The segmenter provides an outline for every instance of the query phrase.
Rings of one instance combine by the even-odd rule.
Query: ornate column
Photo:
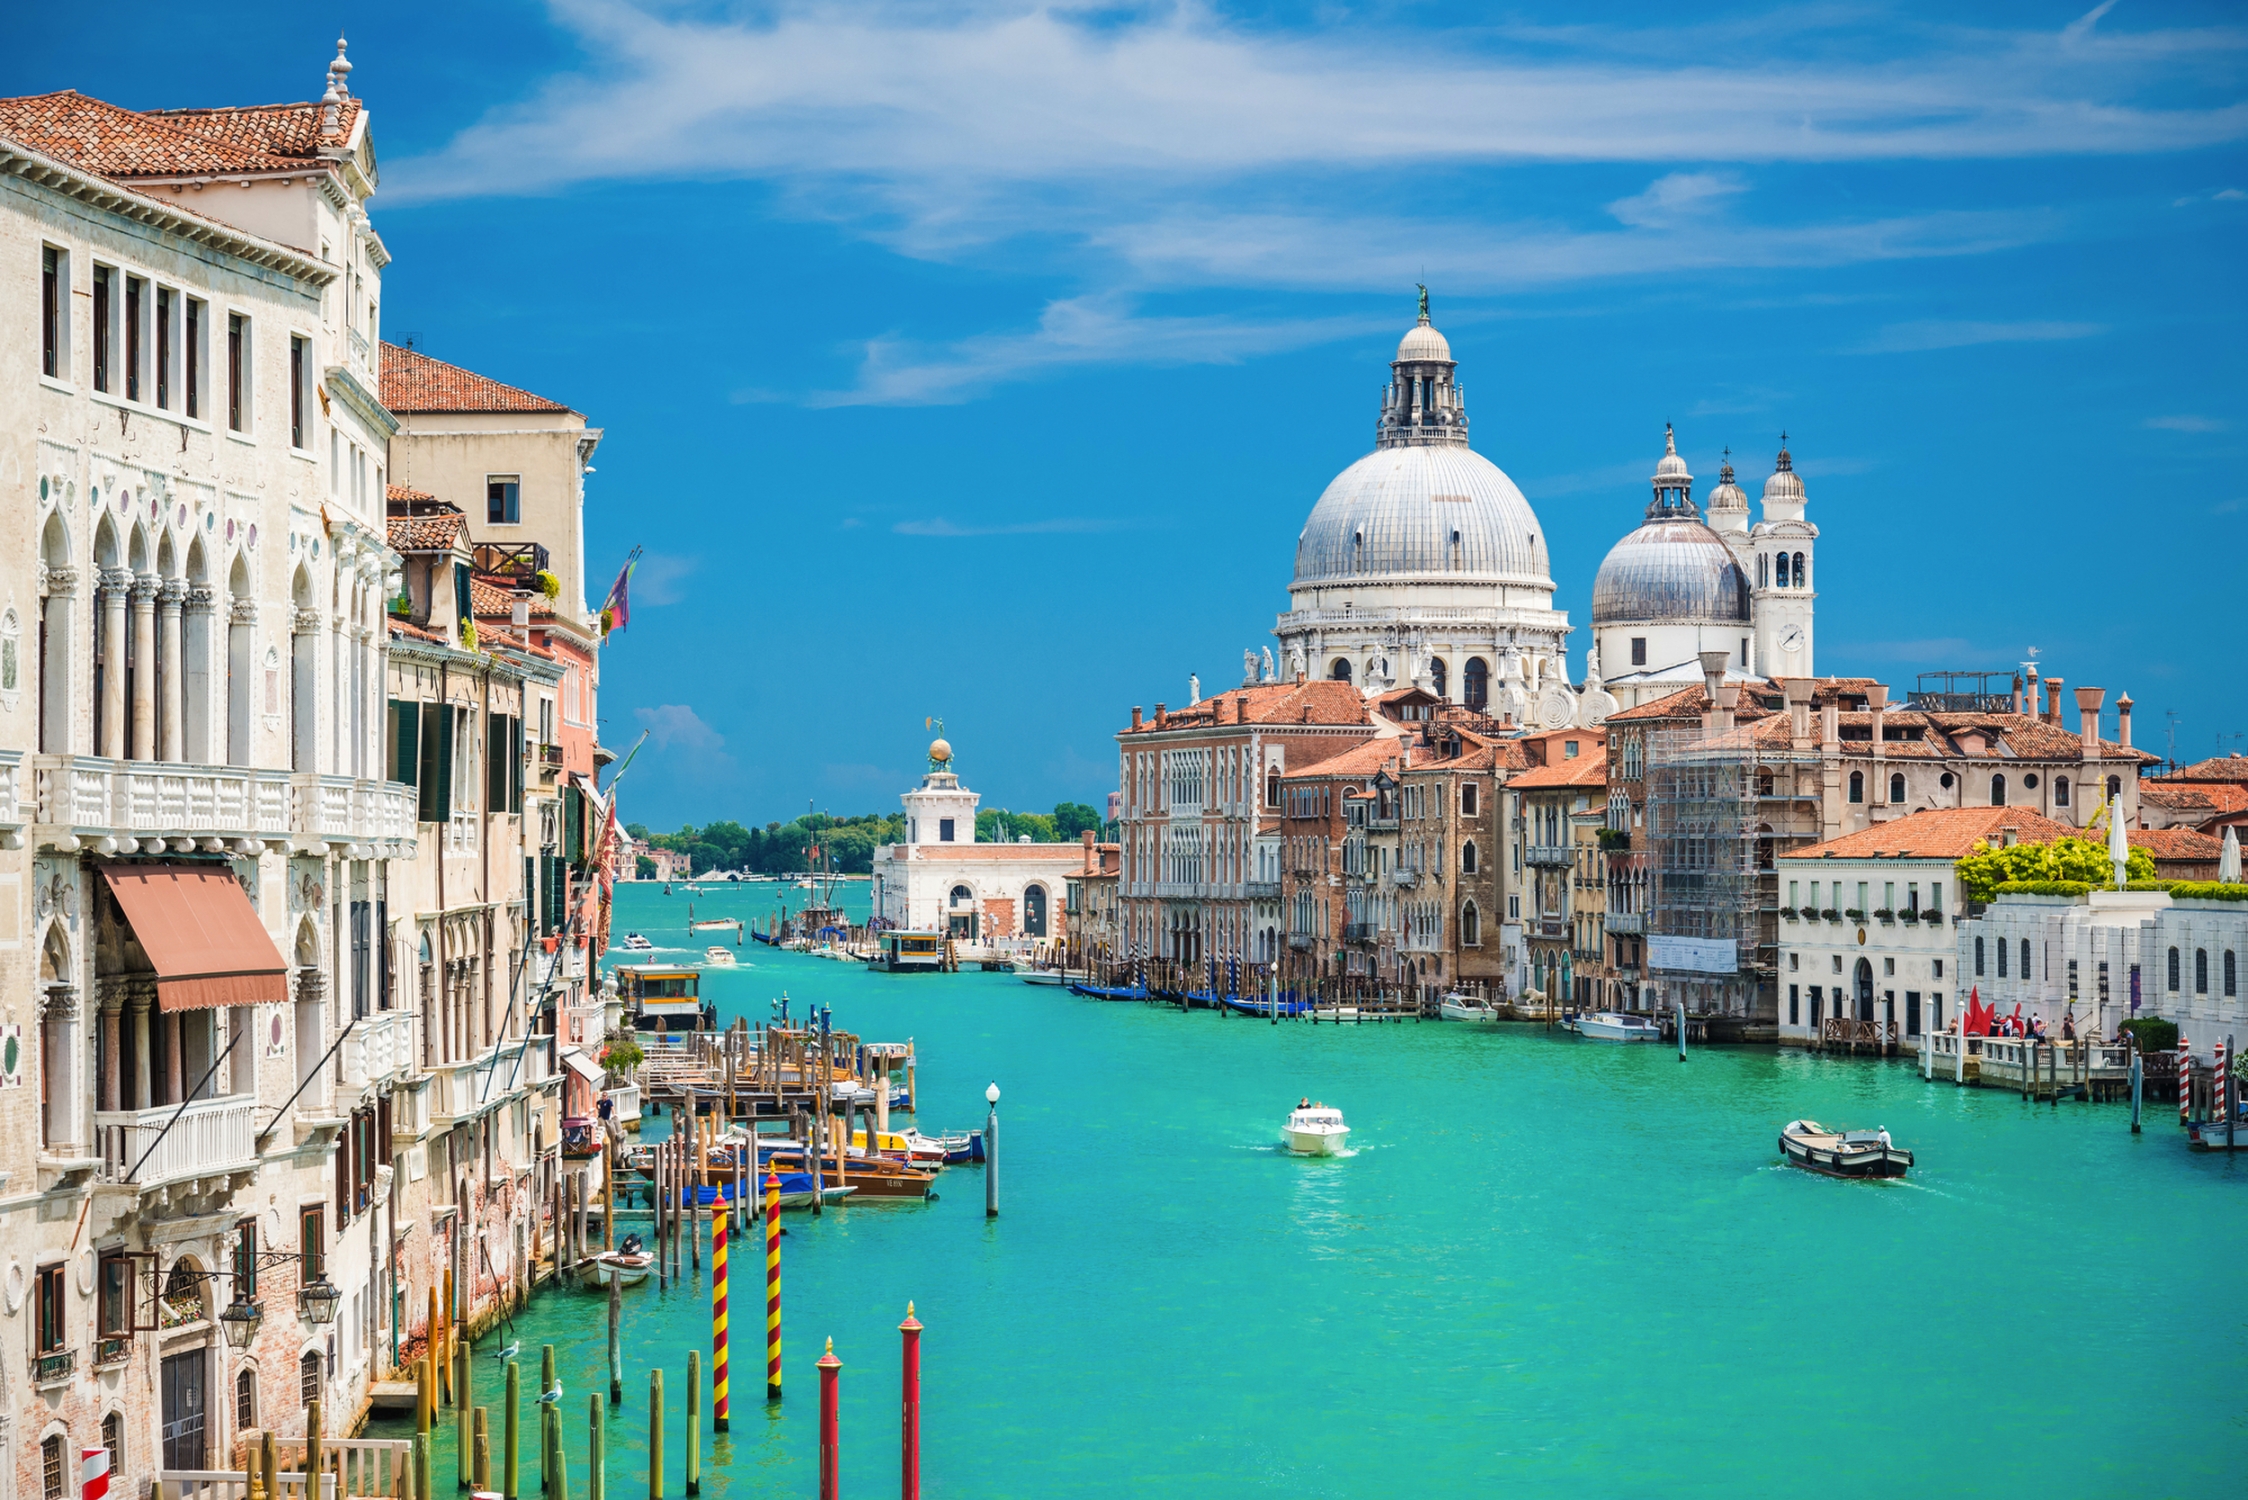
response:
[[[151,1030],[149,1014],[155,996],[149,994],[129,993],[126,1000],[130,1008],[135,1049],[134,1083],[132,1101],[127,1107],[133,1110],[144,1110],[151,1107]]]
[[[187,1082],[184,1077],[181,1018],[177,1011],[160,1011],[165,1050],[165,1105],[177,1105],[184,1099]]]
[[[154,573],[136,576],[131,589],[131,613],[133,678],[132,703],[132,731],[128,753],[134,760],[154,760],[156,751],[155,696],[154,686],[156,673],[155,604],[160,581]]]
[[[188,588],[184,603],[182,649],[197,681],[188,683],[189,668],[184,666],[180,676],[182,698],[180,760],[210,764],[223,759],[220,746],[213,742],[213,684],[220,678],[218,654],[224,645],[213,633],[218,607],[216,591],[206,585]],[[194,650],[187,651],[187,634],[195,637]]]
[[[97,1111],[116,1111],[122,1109],[121,1090],[122,996],[112,991],[99,998],[99,1035],[102,1058],[102,1070],[98,1086]]]
[[[82,1084],[76,1063],[77,1051],[78,987],[68,983],[48,983],[43,986],[39,1024],[44,1063],[56,1071],[47,1081],[48,1096],[42,1111],[41,1127],[42,1143],[59,1154],[70,1155],[80,1139],[76,1130],[79,1119],[76,1106]]]
[[[36,668],[41,686],[37,697],[39,721],[34,730],[37,745],[50,753],[62,753],[74,747],[73,704],[77,665],[75,658],[75,598],[80,571],[71,565],[53,565],[40,568],[41,590],[47,602],[41,617],[44,627]]]
[[[163,695],[159,717],[158,758],[170,763],[184,760],[184,679],[183,604],[188,596],[187,586],[180,580],[166,580],[158,595],[162,663]]]
[[[101,732],[95,753],[110,758],[122,758],[127,751],[124,738],[127,596],[134,579],[129,571],[117,569],[104,574],[98,608],[101,612],[101,653],[102,669]]]
[[[290,695],[289,731],[291,736],[291,763],[297,771],[315,773],[323,770],[319,736],[320,700],[318,689],[320,650],[324,617],[318,609],[302,606],[291,611]]]

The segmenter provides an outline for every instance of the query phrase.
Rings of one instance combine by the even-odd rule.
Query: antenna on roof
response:
[[[418,332],[407,332],[397,335],[397,347],[409,351],[415,350],[418,338]]]

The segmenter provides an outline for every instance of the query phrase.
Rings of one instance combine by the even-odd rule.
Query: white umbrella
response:
[[[2110,822],[2110,833],[2108,853],[2114,872],[2115,886],[2119,891],[2125,887],[2129,847],[2123,816],[2119,805],[2111,801],[2109,810]]]
[[[2218,870],[2218,880],[2227,883],[2240,883],[2242,878],[2241,851],[2236,827],[2228,826],[2225,832]]]

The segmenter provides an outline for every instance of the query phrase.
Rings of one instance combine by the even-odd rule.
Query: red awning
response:
[[[157,864],[102,867],[102,872],[128,923],[157,973],[159,1009],[167,1012],[287,1001],[286,965],[239,882],[226,866]]]

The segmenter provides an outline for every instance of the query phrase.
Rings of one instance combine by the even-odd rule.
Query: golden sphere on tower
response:
[[[949,762],[952,754],[951,748],[946,740],[940,737],[931,742],[928,752],[928,757],[933,764],[943,764]]]

